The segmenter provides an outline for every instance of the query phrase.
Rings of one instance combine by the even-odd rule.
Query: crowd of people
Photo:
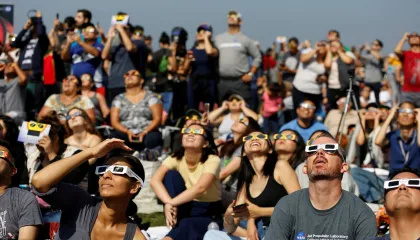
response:
[[[379,38],[355,48],[346,46],[337,30],[328,31],[326,39],[314,42],[281,36],[263,53],[258,42],[241,32],[243,16],[235,10],[227,13],[227,32],[215,35],[210,24],[199,24],[191,48],[187,48],[188,32],[182,27],[176,27],[168,34],[164,31],[159,38],[159,49],[153,49],[151,37],[141,25],[132,25],[128,13],[117,12],[107,34],[99,24],[91,24],[92,12],[82,8],[73,16],[54,20],[53,27],[48,33],[40,11],[30,18],[16,36],[11,35],[0,49],[0,239],[151,239],[146,231],[148,227],[137,215],[137,207],[133,200],[145,186],[149,185],[162,205],[166,224],[170,230],[164,239],[375,239],[412,240],[420,238],[420,34],[406,32],[388,57],[382,53],[383,43]],[[37,144],[18,142],[19,128],[25,120],[51,126],[48,135],[40,137]],[[47,233],[42,225],[51,212],[59,212],[59,232]],[[148,180],[141,161],[161,162],[160,166]],[[387,215],[383,222],[366,203],[384,204]],[[350,87],[354,96],[347,94]],[[407,42],[410,49],[403,50]]]

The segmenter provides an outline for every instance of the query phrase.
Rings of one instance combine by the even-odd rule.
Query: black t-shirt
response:
[[[168,79],[168,73],[167,69],[162,69],[162,66],[164,66],[166,61],[168,61],[168,59],[171,55],[171,50],[167,48],[161,48],[154,53],[152,62],[151,67],[152,72],[156,73],[156,82],[154,83],[154,87],[155,87],[154,91],[158,93],[165,92],[173,90],[172,89],[171,85]]]

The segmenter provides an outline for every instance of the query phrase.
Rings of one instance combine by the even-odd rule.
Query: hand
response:
[[[193,60],[194,58],[193,51],[192,50],[188,50],[186,54],[186,58],[190,60]]]
[[[224,110],[228,110],[229,108],[229,102],[227,101],[223,101],[222,106],[221,106]]]
[[[134,138],[138,138],[138,134],[134,134],[132,131],[128,130],[126,133],[130,142],[134,142],[133,141]]]
[[[365,45],[365,50],[367,51],[371,51],[371,47],[370,47],[369,43],[366,42]]]
[[[98,23],[96,26],[96,27],[98,34],[103,35],[104,33],[104,31],[100,24]]]
[[[74,33],[72,36],[74,42],[79,43],[82,41],[80,35],[81,34]]]
[[[60,24],[60,20],[56,18],[53,23],[53,29],[54,29]]]
[[[108,35],[108,39],[110,40],[116,36],[116,34],[115,30],[116,30],[114,26],[110,27],[110,28],[107,35]]]
[[[228,207],[224,215],[225,219],[226,222],[232,224],[233,224],[234,220],[233,219],[233,207],[235,206],[236,200],[233,200],[231,204]]]
[[[176,226],[177,221],[177,208],[173,206],[170,204],[165,204],[164,207],[164,213],[167,227],[171,228]]]
[[[329,98],[325,97],[323,99],[323,104],[326,105],[328,104],[328,99]]]
[[[170,49],[173,53],[176,52],[178,44],[178,43],[173,42],[172,44],[171,42]]]
[[[416,108],[415,107],[414,112],[416,116],[417,123],[419,123],[420,121],[420,108]]]
[[[41,11],[37,11],[35,15],[38,19],[39,18],[43,16],[42,15]]]
[[[320,43],[318,42],[316,42],[315,45],[314,49],[317,51],[318,51],[320,47]]]
[[[248,220],[247,227],[247,236],[248,240],[258,240],[258,231],[256,226],[255,221],[253,218],[252,220]]]
[[[95,146],[87,149],[87,150],[91,152],[92,157],[97,158],[97,159],[103,157],[109,153],[111,151],[115,149],[121,149],[127,151],[132,151],[132,149],[125,145],[123,140],[114,138],[110,139],[107,139]]]
[[[392,107],[390,112],[389,115],[392,119],[395,117],[397,110],[398,112],[399,107],[397,106],[393,106],[395,107]]]
[[[250,82],[252,80],[252,76],[251,76],[247,73],[245,74],[241,77],[241,80],[246,83]]]
[[[248,204],[247,208],[249,213],[249,218],[253,218],[255,219],[261,217],[260,214],[260,208],[256,205],[252,203],[247,199],[244,201]]]
[[[68,32],[66,37],[67,41],[67,43],[72,43],[74,40],[74,36],[72,36],[76,34],[73,32]]]
[[[211,39],[212,33],[210,31],[206,31],[204,35],[206,38]]]
[[[362,122],[365,120],[366,109],[360,109],[359,111]]]
[[[202,125],[207,126],[209,122],[208,115],[207,111],[206,113],[205,111],[202,115],[201,123]]]
[[[143,142],[144,138],[147,134],[146,132],[143,132],[137,135],[139,140],[139,142]]]
[[[411,34],[409,32],[405,32],[407,33],[404,33],[403,38],[407,41],[409,37],[407,37]]]
[[[382,111],[377,111],[375,116],[375,120],[380,120],[383,114]]]
[[[117,30],[119,32],[125,31],[124,26],[120,24],[115,24],[114,28],[115,26],[115,30]]]
[[[53,148],[51,140],[49,136],[43,136],[43,137],[39,139],[38,144],[37,146],[40,151],[40,152],[44,153],[48,155],[48,154],[53,152]]]
[[[32,25],[32,23],[30,19],[28,19],[25,24],[24,26],[24,30],[28,30]]]
[[[246,104],[244,100],[241,100],[239,103],[240,108],[243,110],[243,108],[247,107],[246,106]]]

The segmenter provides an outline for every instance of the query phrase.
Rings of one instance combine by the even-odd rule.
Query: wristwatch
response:
[[[247,76],[253,77],[254,75],[254,73],[250,72],[246,73],[249,75]]]

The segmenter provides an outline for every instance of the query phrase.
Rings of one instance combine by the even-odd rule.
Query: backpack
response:
[[[165,54],[161,59],[158,67],[158,71],[159,73],[163,73],[167,72],[168,67],[169,63],[168,58]]]

